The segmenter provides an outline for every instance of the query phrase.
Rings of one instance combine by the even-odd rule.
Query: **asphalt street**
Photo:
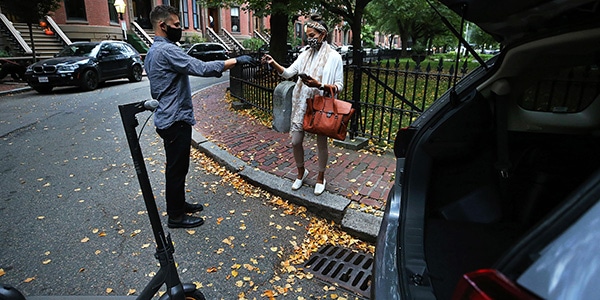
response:
[[[83,93],[71,88],[57,89],[52,95],[40,95],[33,91],[0,97],[0,258],[0,282],[10,284],[28,295],[137,295],[159,268],[154,256],[154,240],[118,112],[117,105],[150,99],[148,82],[145,77],[140,83],[112,82],[95,91]],[[175,244],[175,257],[182,282],[195,282],[208,299],[259,299],[273,291],[281,299],[319,299],[333,295],[353,299],[359,296],[334,287],[330,284],[289,273],[281,273],[281,263],[290,257],[295,246],[301,243],[315,218],[309,214],[286,214],[283,207],[271,204],[269,197],[261,194],[254,197],[241,194],[234,184],[225,182],[220,171],[206,159],[193,159],[188,180],[188,201],[204,204],[205,210],[199,214],[207,220],[203,226],[191,230],[177,229],[169,230]],[[150,119],[139,135],[159,211],[164,212],[164,157],[162,144]],[[222,79],[206,78],[191,79],[195,90],[226,80],[225,75]],[[141,113],[138,119],[142,127],[151,113]]]

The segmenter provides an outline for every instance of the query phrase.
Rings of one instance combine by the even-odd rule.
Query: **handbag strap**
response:
[[[338,111],[335,102],[335,98],[334,94],[333,89],[330,85],[329,88],[329,92],[330,98],[332,102],[333,110],[334,114],[338,115]],[[324,99],[327,100],[327,96],[326,98],[324,94]]]

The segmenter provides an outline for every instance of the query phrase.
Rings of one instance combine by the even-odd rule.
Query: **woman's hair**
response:
[[[321,16],[316,14],[312,14],[314,15],[311,15],[310,20],[311,21],[307,22],[307,26],[316,30],[320,32],[321,33],[326,33],[326,35],[330,35],[328,33],[328,28],[327,24],[323,21]]]

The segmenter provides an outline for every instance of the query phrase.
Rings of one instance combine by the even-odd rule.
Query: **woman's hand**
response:
[[[272,63],[276,61],[270,56],[271,55],[265,54],[261,59],[261,61],[264,65],[265,63],[270,65]]]
[[[304,84],[309,87],[318,88],[320,88],[321,84],[320,82],[319,82],[315,79],[307,75],[305,76],[301,76],[301,79]]]

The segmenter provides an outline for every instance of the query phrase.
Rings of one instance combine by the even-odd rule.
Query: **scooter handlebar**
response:
[[[150,100],[146,100],[141,103],[143,103],[143,107],[148,110],[152,111],[157,108],[159,104],[158,100],[152,99]]]

